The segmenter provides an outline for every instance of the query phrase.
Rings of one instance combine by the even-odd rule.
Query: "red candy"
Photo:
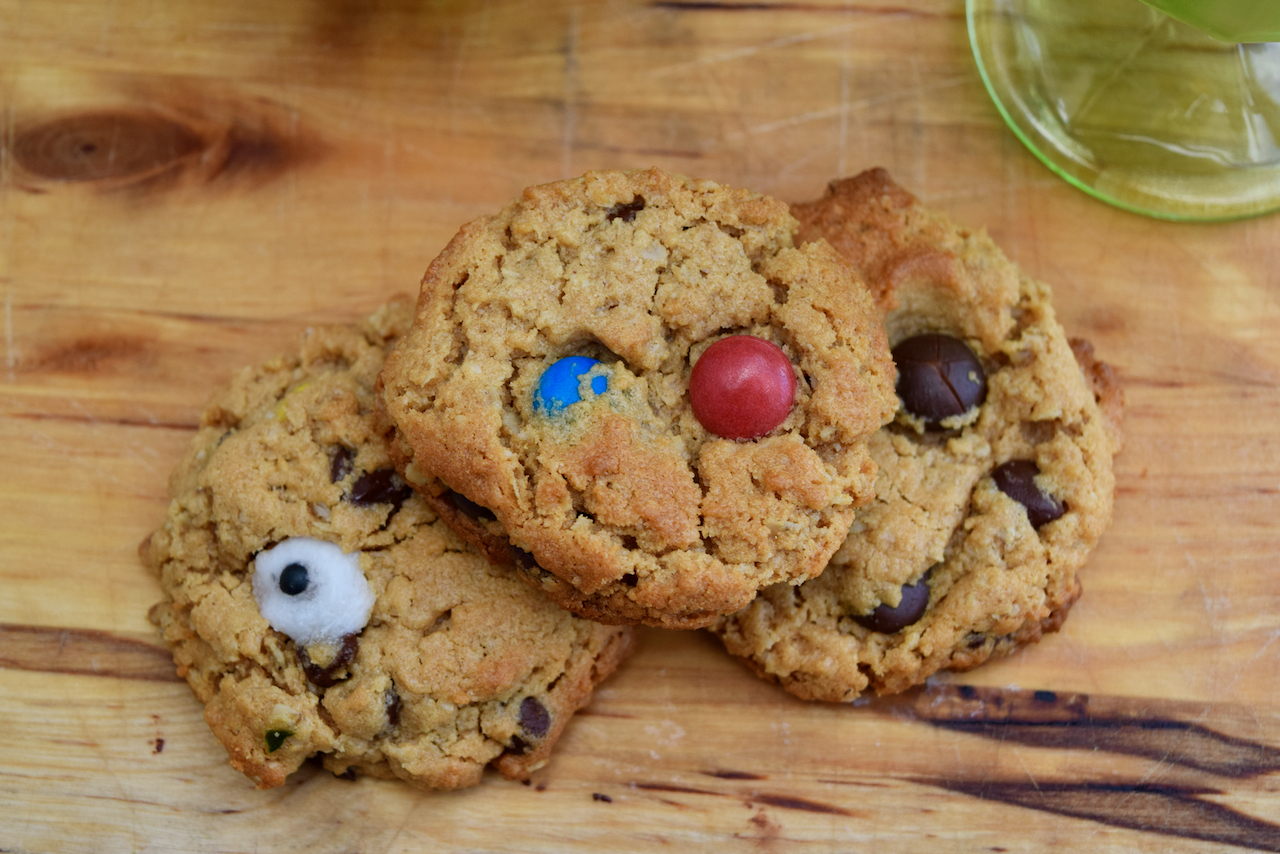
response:
[[[732,439],[750,439],[769,433],[785,419],[793,406],[796,389],[796,379],[790,360],[780,348],[768,341],[753,336],[739,335],[721,339],[707,348],[693,367],[689,391],[694,415],[707,430],[721,437]]]

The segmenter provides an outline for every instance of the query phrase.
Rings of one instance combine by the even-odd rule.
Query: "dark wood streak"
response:
[[[24,421],[103,425],[131,428],[147,428],[195,432],[200,426],[197,421],[185,422],[172,422],[89,415],[42,412],[20,412],[8,414],[10,418]]]
[[[1085,720],[1066,722],[937,722],[941,728],[970,733],[1001,741],[1057,749],[1096,750],[1143,757],[1193,768],[1220,776],[1236,778],[1259,776],[1280,770],[1280,750],[1253,742],[1224,735],[1199,725],[1179,721],[1089,718]]]
[[[97,630],[8,624],[0,624],[0,666],[30,671],[95,676],[161,682],[180,682],[168,650],[150,643]]]
[[[937,786],[985,800],[991,800],[1077,818],[1088,819],[1112,826],[1188,839],[1227,844],[1271,852],[1280,852],[1280,826],[1243,814],[1224,806],[1201,799],[1203,795],[1222,794],[1214,790],[1135,785],[1114,785],[1031,782],[936,781],[918,780],[923,784]]]
[[[756,781],[768,779],[767,775],[759,774],[748,772],[729,770],[716,770],[718,771],[701,772],[706,775],[720,779],[741,780],[752,780]]]
[[[692,787],[680,786],[672,784],[652,783],[637,782],[633,785],[639,790],[691,794],[714,795],[721,795],[722,793]]]
[[[1035,747],[1097,751],[1149,758],[1235,779],[1260,776],[1280,771],[1280,748],[1224,734],[1188,720],[1178,719],[1178,707],[1149,700],[1127,701],[1122,698],[1094,698],[1084,694],[1043,691],[1007,691],[960,687],[933,691],[914,706],[917,713],[937,727]],[[1198,714],[1204,710],[1198,707],[1184,711]]]
[[[858,814],[834,805],[817,802],[797,797],[771,794],[755,794],[748,799],[750,803],[768,805],[781,808],[826,814],[832,814],[850,817],[857,816]]]
[[[650,5],[656,8],[686,11],[736,11],[825,12],[842,14],[907,16],[921,18],[944,18],[948,16],[923,11],[904,6],[859,7],[855,8],[834,4],[808,3],[752,2],[707,2],[707,0],[658,0]]]
[[[1189,839],[1232,844],[1264,851],[1280,851],[1280,826],[1204,798],[1227,795],[1212,779],[1243,779],[1280,772],[1280,749],[1221,733],[1195,722],[1209,712],[1205,705],[1143,698],[1095,697],[1086,694],[943,686],[925,691],[908,704],[886,705],[895,714],[915,717],[939,728],[971,734],[1003,743],[1011,742],[1050,749],[1142,757],[1167,771],[1175,766],[1189,769],[1191,785],[1154,785],[1144,782],[1151,774],[1131,783],[978,780],[923,778],[916,782],[978,797],[1135,830]]]
[[[636,782],[635,788],[648,791],[736,797],[740,796],[746,805],[769,806],[785,809],[853,817],[859,814],[831,804],[823,803],[793,796],[755,791],[741,795],[731,792],[718,792],[692,787],[669,784]],[[705,772],[712,776],[723,779],[745,779],[749,780],[764,779],[760,776],[736,772]]]
[[[86,334],[72,340],[52,342],[47,348],[22,362],[19,368],[25,373],[76,374],[131,371],[136,373],[142,365],[153,359],[158,341],[141,336],[114,334]]]

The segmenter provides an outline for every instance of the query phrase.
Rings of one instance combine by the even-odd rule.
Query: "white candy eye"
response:
[[[254,560],[253,590],[260,612],[272,627],[304,646],[322,642],[335,642],[347,635],[358,632],[367,624],[376,597],[359,567],[359,554],[346,554],[335,544],[305,537],[294,537],[259,553]]]

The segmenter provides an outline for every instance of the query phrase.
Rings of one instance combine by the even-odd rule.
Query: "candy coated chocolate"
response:
[[[929,333],[906,339],[893,348],[892,354],[898,369],[897,392],[906,410],[921,419],[931,428],[936,428],[942,420],[962,414],[985,401],[986,391],[985,374],[978,359],[965,343],[951,336]]]
[[[546,415],[555,415],[582,399],[579,390],[579,377],[601,363],[594,359],[578,356],[560,358],[544,371],[537,386],[534,403],[537,410]],[[608,378],[602,375],[592,378],[590,387],[593,393],[600,394],[607,390]]]
[[[785,419],[793,406],[797,385],[793,367],[785,353],[773,343],[753,336],[739,335],[720,339],[707,348],[693,367],[688,390],[695,418],[710,432],[728,439],[751,439],[769,433]]]
[[[1036,484],[1034,479],[1040,472],[1035,462],[1030,460],[1014,460],[1002,464],[992,471],[992,476],[998,488],[1007,495],[1025,507],[1029,521],[1035,529],[1062,516],[1065,511],[1063,504],[1055,498],[1044,493]]]

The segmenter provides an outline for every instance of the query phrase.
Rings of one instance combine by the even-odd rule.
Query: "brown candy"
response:
[[[942,420],[963,414],[973,407],[983,404],[986,394],[986,379],[982,366],[970,348],[963,342],[951,336],[929,333],[906,339],[893,348],[892,354],[898,370],[897,392],[906,410],[924,421],[929,428],[936,429]]]
[[[1029,521],[1033,527],[1038,528],[1062,516],[1065,511],[1064,505],[1057,499],[1044,493],[1036,484],[1034,479],[1039,473],[1039,469],[1033,460],[1014,460],[1002,464],[992,471],[992,476],[998,488],[1007,495],[1025,507]]]

